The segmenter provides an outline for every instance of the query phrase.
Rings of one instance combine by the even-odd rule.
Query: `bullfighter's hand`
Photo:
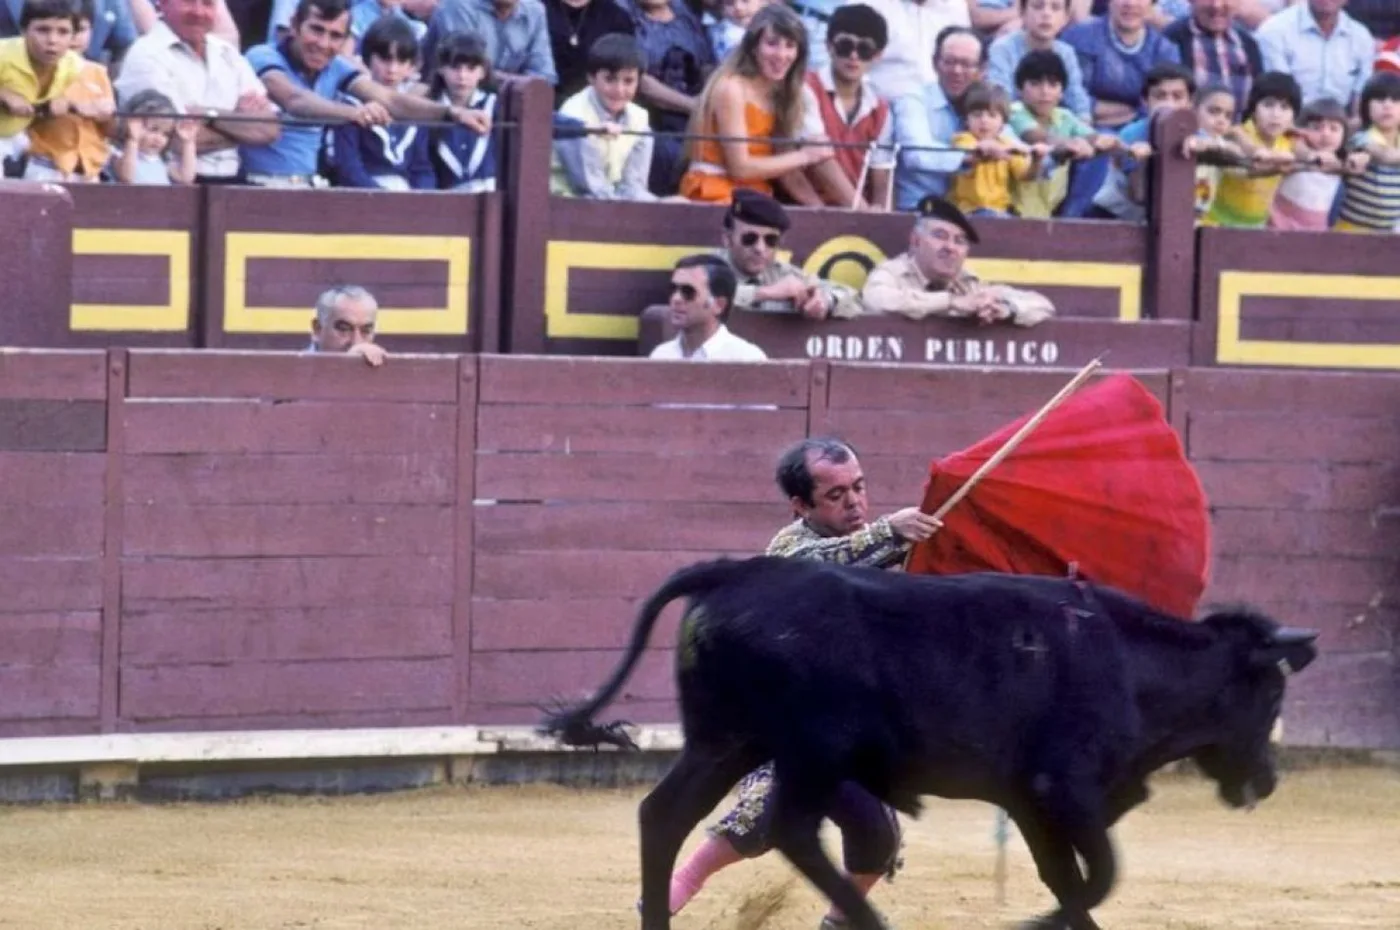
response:
[[[374,343],[365,342],[354,345],[345,354],[361,356],[369,366],[376,368],[382,366],[387,356],[386,349]]]
[[[915,507],[909,507],[891,514],[888,519],[892,528],[901,539],[911,542],[920,542],[928,539],[943,526],[941,521]]]

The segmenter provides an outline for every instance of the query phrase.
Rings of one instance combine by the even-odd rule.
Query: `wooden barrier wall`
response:
[[[513,353],[574,353],[630,355],[636,351],[638,316],[646,306],[666,300],[670,268],[682,256],[719,247],[724,209],[719,206],[597,202],[549,195],[548,88],[531,86],[522,91],[523,135],[533,133],[511,175],[507,196],[516,224],[507,267],[506,348]],[[1103,350],[1108,321],[1190,320],[1190,296],[1192,171],[1186,160],[1173,156],[1159,159],[1154,177],[1155,202],[1186,204],[1185,210],[1162,207],[1158,226],[1096,221],[975,220],[983,239],[968,265],[987,279],[1038,288],[1055,300],[1063,315],[1100,325],[1067,331],[1076,351],[1091,356]],[[792,227],[785,239],[786,258],[810,272],[859,287],[871,267],[906,249],[912,224],[911,215],[794,208]],[[1184,116],[1155,126],[1155,141],[1163,151],[1176,152],[1189,129]],[[1171,358],[1166,347],[1152,361],[1160,365],[1187,364],[1187,357]],[[1133,327],[1140,346],[1150,346],[1158,334]],[[778,357],[808,357],[779,349]],[[1108,339],[1120,342],[1129,327]]]
[[[98,732],[535,722],[540,701],[591,691],[617,658],[638,600],[674,568],[718,553],[755,553],[790,516],[771,479],[777,450],[802,434],[839,431],[858,446],[872,480],[873,507],[882,512],[918,500],[929,459],[967,444],[1043,402],[1065,374],[798,361],[739,366],[495,356],[401,357],[376,371],[353,359],[289,354],[115,350],[0,354],[0,582],[8,595],[0,609],[0,736]],[[1324,656],[1291,688],[1284,737],[1291,744],[1400,748],[1396,543],[1397,452],[1392,412],[1400,402],[1400,376],[1159,370],[1137,375],[1165,403],[1205,481],[1216,517],[1212,599],[1249,599],[1291,623],[1321,627]],[[635,721],[674,720],[668,665],[674,613],[617,708]]]
[[[297,348],[307,344],[312,302],[321,289],[352,281],[372,288],[386,309],[379,320],[386,345],[399,351],[634,355],[660,337],[642,311],[666,298],[667,271],[681,255],[719,247],[722,208],[702,205],[587,202],[548,194],[551,92],[537,81],[513,82],[502,92],[501,193],[488,195],[234,188],[144,188],[80,185],[65,193],[55,186],[0,182],[0,214],[21,218],[30,248],[1,257],[8,289],[0,300],[0,346]],[[1192,167],[1178,152],[1192,115],[1183,112],[1153,127],[1160,156],[1151,162],[1151,222],[977,220],[985,236],[969,265],[987,278],[1041,289],[1057,302],[1060,318],[1029,331],[874,317],[845,322],[736,315],[735,327],[777,358],[848,360],[855,357],[943,364],[1070,365],[1108,351],[1117,366],[1243,365],[1376,370],[1399,368],[1400,239],[1395,237],[1194,229]],[[805,269],[858,287],[873,264],[904,249],[912,222],[908,216],[800,209],[785,244],[790,259]],[[1017,344],[987,352],[987,333]]]

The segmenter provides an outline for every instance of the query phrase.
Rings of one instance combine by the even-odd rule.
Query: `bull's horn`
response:
[[[1271,643],[1279,645],[1290,645],[1311,643],[1316,640],[1320,631],[1300,628],[1283,627],[1275,631],[1271,638]]]

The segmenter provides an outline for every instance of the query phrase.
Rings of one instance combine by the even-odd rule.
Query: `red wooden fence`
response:
[[[591,691],[617,660],[639,600],[672,569],[707,556],[758,552],[789,515],[772,480],[777,451],[802,434],[840,432],[856,445],[870,474],[875,508],[888,511],[918,499],[929,458],[961,447],[1036,406],[1064,381],[1064,372],[960,369],[804,361],[743,365],[507,356],[397,357],[377,371],[352,358],[255,353],[113,350],[0,353],[0,627],[0,736],[70,733],[535,722],[540,701]],[[1248,599],[1288,622],[1322,628],[1324,657],[1294,684],[1285,717],[1286,742],[1375,748],[1400,746],[1396,526],[1386,516],[1400,489],[1393,412],[1400,404],[1400,376],[1188,370],[1137,373],[1166,404],[1204,478],[1216,514],[1212,599]],[[623,698],[619,711],[637,722],[674,720],[669,664],[674,613]]]

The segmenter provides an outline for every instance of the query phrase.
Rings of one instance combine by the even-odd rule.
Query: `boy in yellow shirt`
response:
[[[11,139],[24,132],[36,118],[48,118],[55,105],[66,113],[66,106],[60,99],[78,71],[80,57],[71,50],[79,16],[77,0],[26,0],[20,14],[21,36],[0,40],[0,140]]]
[[[994,85],[978,82],[969,86],[962,99],[962,115],[968,130],[954,135],[951,141],[953,147],[968,150],[971,154],[970,166],[954,177],[946,198],[966,214],[974,216],[1012,216],[1013,184],[1039,177],[1049,147],[1043,143],[1025,146],[1007,128],[1009,100],[1004,90]]]
[[[115,108],[113,89],[105,65],[81,57],[91,38],[94,0],[74,0],[78,8],[78,18],[70,49],[80,58],[76,72],[61,96],[51,102],[51,118],[36,120],[30,129],[30,156],[24,179],[76,182],[97,182],[110,156],[109,133]]]

